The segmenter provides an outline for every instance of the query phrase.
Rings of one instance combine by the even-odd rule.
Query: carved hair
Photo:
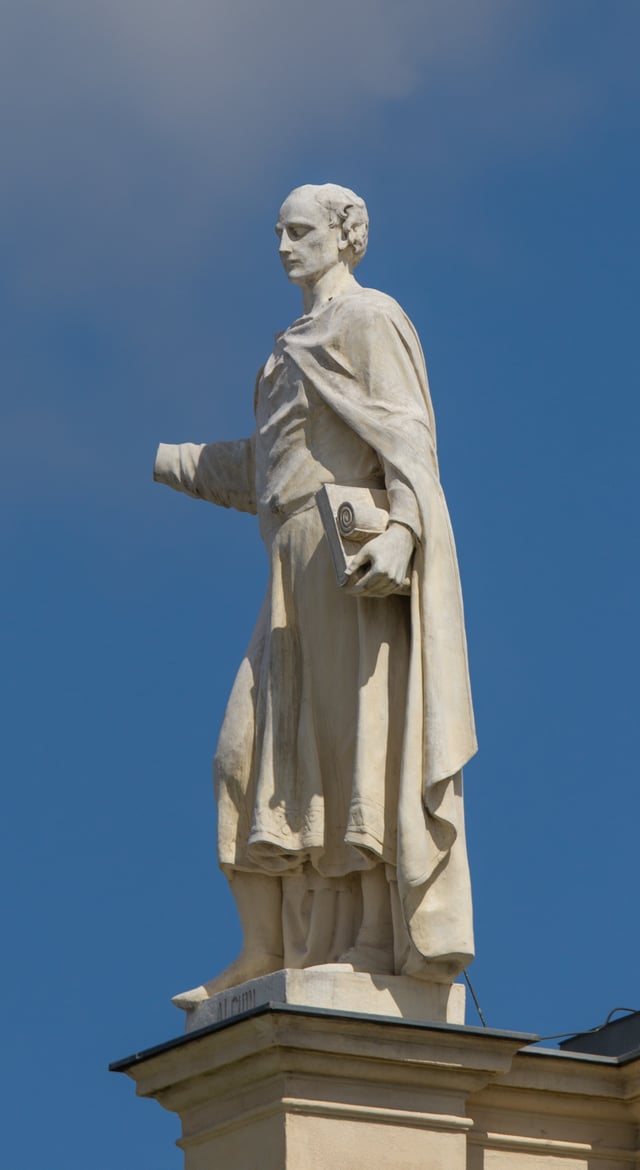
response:
[[[341,226],[343,238],[348,242],[351,262],[351,267],[355,268],[365,255],[368,239],[369,219],[365,201],[349,188],[330,183],[314,187],[316,200],[330,213],[330,226]]]

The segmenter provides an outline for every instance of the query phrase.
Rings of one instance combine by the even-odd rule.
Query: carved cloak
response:
[[[402,972],[451,979],[473,956],[471,894],[464,831],[461,769],[477,749],[470,691],[461,589],[454,541],[438,471],[434,420],[423,354],[415,330],[398,304],[385,294],[365,289],[333,300],[314,315],[298,318],[277,340],[276,347],[302,381],[376,455],[390,491],[392,519],[395,511],[394,491],[399,496],[398,520],[408,498],[417,502],[417,522],[410,521],[419,536],[412,567],[409,673],[398,788],[396,873],[405,922],[413,946]],[[160,446],[155,477],[174,488],[228,507],[259,513],[264,537],[268,538],[270,500],[262,499],[255,440],[199,445]],[[234,791],[224,799],[241,804],[246,797]],[[250,750],[248,743],[237,742],[238,758]],[[253,639],[261,634],[260,618]]]
[[[330,408],[389,464],[414,493],[418,505],[422,534],[413,561],[411,608],[412,621],[410,670],[398,813],[397,877],[407,926],[418,955],[460,969],[473,954],[471,900],[465,842],[460,770],[477,749],[468,668],[462,597],[454,539],[438,472],[434,418],[422,349],[414,327],[395,300],[371,289],[338,299],[315,316],[302,318],[287,330],[288,353]]]

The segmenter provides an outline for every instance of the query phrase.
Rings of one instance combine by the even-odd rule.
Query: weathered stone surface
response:
[[[461,768],[476,750],[460,586],[454,542],[438,472],[433,412],[422,351],[415,330],[395,300],[358,283],[353,272],[367,248],[368,218],[365,202],[347,188],[329,184],[297,188],[283,203],[278,218],[279,255],[288,279],[301,288],[303,314],[281,333],[257,379],[255,398],[256,427],[251,437],[232,442],[160,444],[154,472],[156,480],[196,498],[257,514],[271,565],[267,597],[229,700],[216,755],[219,862],[229,878],[243,927],[243,952],[228,969],[176,1001],[188,1009],[206,997],[281,968],[344,962],[358,971],[452,982],[474,955],[471,898],[464,829]],[[350,554],[345,584],[339,587],[316,497],[331,484],[381,490],[388,504],[388,524]]]
[[[368,1170],[375,1166],[400,1170],[632,1170],[640,1163],[640,1056],[624,1059],[529,1048],[534,1037],[485,1029],[392,1021],[287,1005],[280,1008],[258,1008],[241,1020],[232,1020],[120,1063],[117,1067],[135,1080],[139,1095],[154,1098],[181,1118],[185,1170]]]
[[[154,1098],[181,1117],[185,1170],[368,1170],[378,1166],[396,1170],[467,1170],[473,1119],[467,1104],[472,1093],[479,1093],[496,1076],[507,1075],[514,1053],[528,1038],[445,1025],[435,1026],[286,1005],[280,1008],[255,1009],[247,1016],[187,1037],[167,1050],[145,1054],[126,1063],[123,1070],[135,1079],[139,1095]],[[522,1170],[532,1170],[525,1160]]]
[[[264,1004],[292,1004],[308,1007],[404,1018],[425,1022],[463,1024],[465,1012],[465,987],[461,984],[435,984],[408,977],[382,975],[354,972],[345,966],[335,964],[302,969],[285,969],[245,983],[204,1000],[187,1013],[186,1031],[190,1032],[230,1019]]]

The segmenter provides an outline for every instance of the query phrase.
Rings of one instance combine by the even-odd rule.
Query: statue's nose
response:
[[[288,254],[291,250],[290,242],[286,234],[287,233],[283,233],[280,240],[279,249],[279,254],[282,255]]]

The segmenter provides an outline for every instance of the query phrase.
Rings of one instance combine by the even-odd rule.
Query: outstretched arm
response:
[[[221,506],[255,514],[257,507],[255,484],[255,440],[251,439],[228,441],[200,445],[189,443],[175,445],[159,444],[154,467],[154,480],[196,498],[203,499]]]

